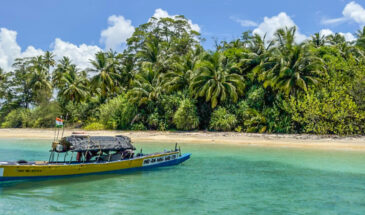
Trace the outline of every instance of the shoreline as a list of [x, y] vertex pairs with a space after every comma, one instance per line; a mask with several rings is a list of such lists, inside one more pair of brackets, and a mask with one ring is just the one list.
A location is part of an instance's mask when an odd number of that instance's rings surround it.
[[[248, 133], [226, 132], [213, 132], [199, 131], [187, 132], [155, 131], [128, 131], [106, 130], [99, 131], [85, 131], [86, 134], [95, 135], [109, 135], [113, 136], [119, 134], [128, 136], [135, 142], [169, 142], [188, 143], [192, 144], [196, 143], [205, 144], [236, 145], [247, 146], [270, 147], [301, 148], [323, 149], [332, 150], [344, 150], [365, 151], [365, 136], [346, 136], [344, 137], [328, 135], [291, 134], [266, 134]], [[54, 136], [54, 129], [32, 129], [13, 128], [9, 129], [0, 129], [0, 138], [17, 138], [26, 139], [30, 138], [35, 139], [47, 139], [52, 140]], [[64, 136], [69, 136], [74, 131], [84, 131], [81, 129], [65, 129]]]

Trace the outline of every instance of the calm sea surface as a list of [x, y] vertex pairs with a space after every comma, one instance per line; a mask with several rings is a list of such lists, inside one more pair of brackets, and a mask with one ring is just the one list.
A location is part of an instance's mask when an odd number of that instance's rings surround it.
[[[365, 152], [306, 150], [279, 148], [264, 148], [248, 146], [236, 146], [188, 144], [181, 144], [183, 152], [192, 152], [191, 159], [179, 166], [166, 167], [148, 171], [123, 174], [100, 175], [37, 181], [0, 183], [0, 214], [28, 214], [84, 214], [88, 215], [137, 214], [273, 214], [365, 214]], [[49, 141], [41, 140], [0, 139], [0, 160], [4, 161], [21, 159], [34, 160], [48, 160]], [[154, 152], [172, 148], [175, 144], [150, 144], [136, 143], [137, 150], [143, 147], [143, 152]]]

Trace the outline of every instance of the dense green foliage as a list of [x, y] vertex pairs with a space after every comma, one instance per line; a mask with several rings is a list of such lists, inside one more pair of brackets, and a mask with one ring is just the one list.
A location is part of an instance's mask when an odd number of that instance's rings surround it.
[[199, 120], [195, 104], [189, 99], [184, 99], [186, 100], [181, 101], [180, 105], [175, 114], [173, 120], [175, 124], [177, 129], [186, 130], [190, 130], [197, 129], [199, 125]]
[[229, 131], [233, 129], [237, 122], [235, 115], [230, 113], [223, 107], [218, 107], [212, 114], [212, 116], [210, 122], [210, 129], [213, 129], [219, 131]]
[[244, 31], [241, 38], [231, 41], [223, 41], [217, 44], [216, 50], [204, 50], [200, 43], [201, 39], [198, 32], [193, 31], [186, 19], [182, 15], [174, 18], [151, 18], [148, 23], [140, 25], [128, 40], [126, 49], [121, 53], [110, 51], [97, 53], [94, 59], [90, 59], [90, 68], [81, 71], [67, 56], [56, 62], [52, 53], [47, 52], [42, 56], [16, 59], [11, 72], [0, 69], [0, 127], [52, 127], [56, 116], [67, 118], [68, 126], [81, 127], [88, 129], [119, 129], [142, 130], [148, 129], [169, 130], [204, 130], [250, 132], [336, 134], [345, 135], [365, 134], [365, 28], [357, 32], [357, 41], [347, 42], [343, 36], [338, 34], [325, 37], [317, 33], [299, 45], [295, 41], [295, 27], [291, 28], [278, 29], [273, 39], [269, 41], [264, 37]]

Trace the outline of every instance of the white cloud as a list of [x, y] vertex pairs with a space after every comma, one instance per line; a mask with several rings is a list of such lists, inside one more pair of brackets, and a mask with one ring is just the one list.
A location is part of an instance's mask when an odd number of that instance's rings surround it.
[[41, 49], [37, 49], [32, 46], [28, 46], [28, 47], [25, 51], [21, 53], [20, 57], [30, 57], [42, 55], [44, 54], [44, 51]]
[[[22, 52], [21, 48], [16, 41], [17, 33], [16, 31], [5, 29], [7, 28], [0, 28], [0, 67], [6, 71], [10, 71], [14, 62], [15, 58], [30, 57], [36, 56], [44, 54], [44, 51], [41, 49], [37, 49], [32, 46], [28, 46], [26, 50]], [[84, 44], [77, 46], [71, 43], [62, 41], [61, 39], [57, 38], [54, 43], [52, 52], [54, 53], [56, 61], [64, 56], [68, 56], [76, 65], [83, 69], [90, 66], [89, 59], [94, 58], [95, 53], [102, 50], [97, 46], [89, 46]]]
[[243, 20], [239, 18], [232, 16], [231, 15], [230, 19], [238, 23], [243, 27], [254, 27], [258, 25], [257, 23], [251, 20]]
[[256, 34], [263, 36], [266, 34], [266, 40], [270, 40], [273, 39], [273, 36], [277, 29], [296, 26], [297, 30], [295, 34], [295, 40], [298, 44], [299, 43], [303, 41], [307, 38], [305, 35], [301, 34], [298, 27], [294, 22], [285, 12], [281, 12], [276, 16], [270, 17], [272, 18], [266, 17], [264, 17], [264, 21], [258, 25], [258, 27], [253, 30], [253, 33]]
[[327, 19], [322, 19], [321, 24], [327, 25], [332, 24], [336, 24], [347, 21], [347, 18], [343, 17], [339, 17], [341, 18]]
[[16, 41], [17, 33], [18, 32], [4, 28], [0, 28], [0, 67], [4, 69], [5, 71], [9, 71], [10, 70], [15, 59], [21, 57], [28, 57], [44, 53], [41, 49], [36, 49], [32, 46], [27, 47], [27, 49], [23, 52], [22, 53], [21, 48]]
[[335, 34], [334, 33], [332, 30], [328, 29], [323, 29], [319, 32], [320, 36], [326, 36], [324, 37], [331, 35]]
[[101, 36], [100, 41], [103, 44], [105, 44], [105, 49], [121, 50], [127, 39], [128, 38], [132, 35], [135, 29], [134, 28], [131, 23], [131, 20], [127, 20], [122, 16], [117, 16], [113, 15], [108, 18], [108, 21], [109, 27], [101, 32]]
[[358, 23], [363, 25], [364, 23], [365, 25], [365, 9], [360, 5], [354, 2], [351, 2], [347, 4], [344, 9], [343, 12], [344, 17], [347, 17], [352, 19]]
[[365, 25], [365, 9], [359, 4], [353, 1], [346, 5], [343, 11], [342, 10], [343, 17], [336, 18], [332, 19], [324, 19], [322, 20], [322, 24], [336, 24], [347, 21], [352, 20], [361, 25]]
[[[169, 15], [168, 12], [160, 8], [159, 8], [155, 10], [155, 12], [152, 17], [154, 17], [158, 19], [160, 18], [164, 18], [168, 17], [170, 18], [174, 18], [178, 15]], [[199, 32], [201, 31], [199, 30], [201, 30], [199, 25], [197, 24], [192, 23], [192, 22], [189, 18], [187, 21], [190, 26], [192, 30]]]
[[[41, 55], [45, 52], [43, 50], [34, 48], [33, 46], [29, 46], [23, 53], [20, 47], [16, 41], [17, 33], [16, 31], [9, 30], [5, 28], [0, 28], [0, 67], [7, 71], [11, 70], [12, 65], [16, 58], [25, 57], [31, 57]], [[70, 57], [73, 62], [81, 68], [85, 68], [89, 66], [89, 59], [93, 58], [95, 53], [101, 50], [98, 46], [89, 46], [84, 44], [77, 46], [68, 42], [65, 42], [57, 38], [54, 44], [53, 50], [50, 50], [55, 54], [55, 58], [59, 59], [64, 56]]]
[[349, 33], [344, 33], [340, 32], [339, 34], [343, 36], [344, 36], [346, 41], [351, 42], [356, 40], [356, 38], [353, 34], [348, 32]]
[[16, 40], [17, 32], [9, 30], [5, 28], [1, 28], [0, 31], [0, 67], [6, 70], [8, 70], [11, 66], [14, 61], [15, 58], [20, 54], [21, 50], [20, 46], [16, 43]]
[[94, 54], [102, 50], [97, 46], [93, 46], [84, 44], [82, 44], [78, 46], [73, 44], [69, 42], [62, 41], [61, 39], [57, 38], [56, 38], [53, 46], [53, 50], [52, 50], [55, 56], [56, 61], [64, 56], [65, 56], [69, 57], [75, 65], [76, 64], [79, 68], [84, 69], [91, 66], [90, 65], [90, 59], [94, 59]]
[[[343, 38], [344, 36], [346, 41], [351, 42], [357, 39], [355, 37], [352, 33], [346, 32], [348, 33], [339, 32], [339, 34], [343, 36]], [[323, 29], [319, 32], [321, 36], [327, 36], [336, 34], [332, 31], [333, 30], [328, 29]]]

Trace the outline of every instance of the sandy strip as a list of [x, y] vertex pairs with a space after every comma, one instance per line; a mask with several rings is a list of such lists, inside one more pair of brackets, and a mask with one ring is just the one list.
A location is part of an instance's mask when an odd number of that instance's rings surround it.
[[[230, 132], [171, 132], [149, 131], [87, 131], [88, 134], [93, 135], [114, 135], [121, 134], [131, 137], [134, 142], [163, 142], [194, 143], [217, 144], [242, 145], [247, 145], [267, 147], [283, 147], [306, 148], [320, 149], [341, 150], [357, 150], [365, 151], [365, 136], [349, 137], [310, 135], [298, 135], [276, 134], [253, 134]], [[54, 129], [0, 129], [0, 138], [12, 138], [35, 139], [48, 139], [52, 140], [54, 136]], [[64, 136], [71, 135], [72, 132], [77, 131], [79, 132], [83, 130], [73, 129], [64, 131]]]

